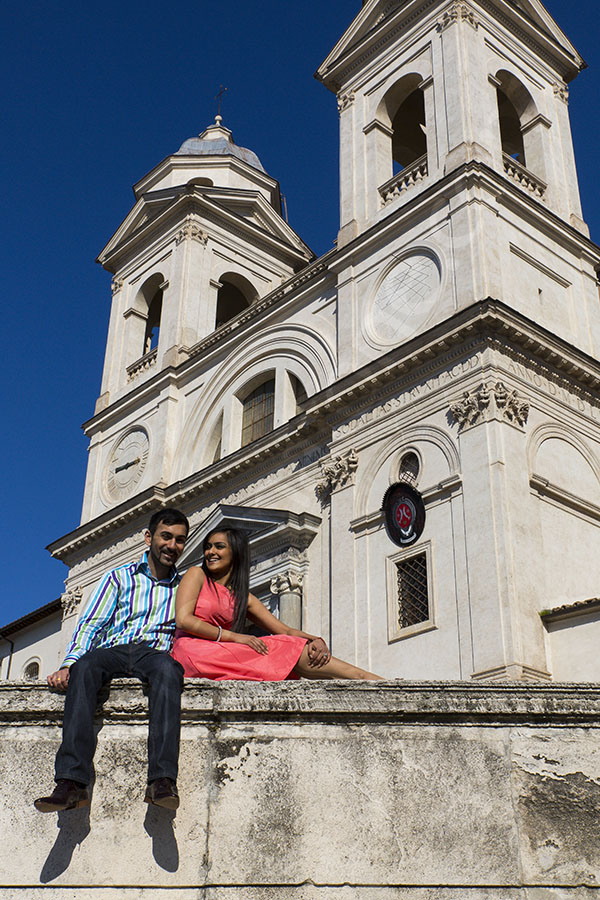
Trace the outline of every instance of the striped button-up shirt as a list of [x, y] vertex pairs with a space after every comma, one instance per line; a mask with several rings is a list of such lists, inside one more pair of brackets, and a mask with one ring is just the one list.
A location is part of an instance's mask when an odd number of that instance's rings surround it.
[[62, 665], [68, 667], [89, 650], [125, 644], [146, 642], [157, 649], [170, 651], [175, 628], [175, 592], [181, 577], [174, 566], [167, 580], [157, 581], [151, 572], [145, 552], [140, 561], [119, 567], [107, 573], [101, 580], [82, 611]]

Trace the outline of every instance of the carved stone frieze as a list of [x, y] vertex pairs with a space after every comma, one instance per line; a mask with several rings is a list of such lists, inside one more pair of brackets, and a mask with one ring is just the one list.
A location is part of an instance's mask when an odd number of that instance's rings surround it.
[[495, 412], [498, 416], [512, 424], [523, 427], [527, 421], [529, 410], [529, 404], [521, 399], [516, 390], [509, 391], [501, 381], [497, 381], [493, 386], [489, 387], [482, 383], [476, 390], [464, 392], [461, 400], [450, 405], [450, 412], [461, 429], [478, 424], [488, 418], [488, 413]]
[[194, 240], [206, 246], [208, 239], [208, 235], [197, 222], [189, 218], [188, 219], [177, 235], [176, 240], [177, 246], [185, 240]]
[[271, 581], [270, 588], [271, 593], [278, 595], [285, 593], [294, 593], [302, 597], [303, 575], [292, 570], [288, 570], [286, 573], [276, 575]]
[[83, 594], [83, 589], [79, 586], [78, 587], [65, 591], [61, 596], [62, 618], [65, 619], [76, 613], [82, 600]]
[[114, 278], [111, 282], [111, 292], [113, 296], [119, 292], [123, 288], [124, 280], [121, 278]]
[[474, 13], [470, 7], [464, 3], [455, 3], [444, 11], [437, 24], [437, 30], [440, 32], [452, 25], [460, 21], [464, 21], [477, 30], [479, 23]]
[[324, 502], [332, 492], [348, 484], [353, 484], [358, 464], [358, 457], [353, 448], [344, 454], [335, 456], [319, 462], [323, 479], [317, 483], [316, 492], [319, 499]]
[[355, 94], [352, 90], [343, 94], [339, 94], [337, 98], [338, 112], [341, 113], [354, 102], [355, 98]]

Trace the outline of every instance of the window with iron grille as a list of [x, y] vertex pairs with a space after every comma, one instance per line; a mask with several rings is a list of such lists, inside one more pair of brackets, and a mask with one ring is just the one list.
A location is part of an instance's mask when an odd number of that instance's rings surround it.
[[402, 458], [399, 469], [399, 479], [412, 485], [416, 485], [420, 469], [420, 464], [417, 455], [413, 452], [407, 452]]
[[242, 431], [241, 446], [245, 446], [251, 442], [261, 437], [273, 429], [274, 411], [275, 379], [273, 378], [258, 386], [255, 390], [250, 393], [243, 402]]
[[398, 624], [401, 629], [425, 622], [430, 618], [427, 573], [427, 556], [424, 552], [396, 562], [397, 578]]
[[29, 681], [35, 681], [39, 679], [40, 667], [39, 662], [33, 661], [26, 665], [23, 674], [23, 679]]

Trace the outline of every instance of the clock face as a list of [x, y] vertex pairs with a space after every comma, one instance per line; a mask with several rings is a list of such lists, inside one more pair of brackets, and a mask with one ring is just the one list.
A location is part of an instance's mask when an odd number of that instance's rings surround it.
[[370, 316], [370, 325], [376, 339], [385, 344], [398, 344], [412, 336], [427, 320], [434, 310], [438, 296], [440, 283], [440, 274], [438, 266], [432, 257], [423, 253], [414, 253], [401, 261], [392, 268], [384, 278], [377, 291], [372, 304]]
[[106, 469], [106, 487], [107, 493], [111, 500], [122, 500], [133, 494], [142, 477], [145, 468], [149, 450], [149, 440], [146, 431], [141, 428], [135, 428], [128, 432], [117, 441], [110, 454]]

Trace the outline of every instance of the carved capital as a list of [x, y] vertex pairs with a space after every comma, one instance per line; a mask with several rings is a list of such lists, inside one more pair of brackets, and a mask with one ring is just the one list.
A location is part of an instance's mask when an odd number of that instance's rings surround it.
[[475, 29], [477, 29], [479, 23], [474, 13], [468, 5], [464, 3], [457, 2], [451, 5], [442, 15], [438, 21], [437, 28], [438, 32], [442, 31], [454, 24], [460, 21], [465, 21]]
[[502, 382], [498, 381], [490, 388], [483, 383], [474, 391], [465, 391], [460, 401], [450, 404], [450, 413], [458, 424], [460, 430], [477, 424], [489, 418], [489, 413], [495, 412], [497, 416], [513, 424], [523, 427], [527, 422], [530, 404], [520, 399], [517, 390], [508, 391]]
[[340, 114], [354, 102], [355, 98], [355, 94], [352, 90], [348, 92], [343, 94], [339, 94], [337, 97], [337, 101], [338, 111]]
[[76, 587], [76, 588], [65, 591], [61, 596], [62, 618], [65, 619], [77, 612], [83, 596], [83, 591], [81, 587]]
[[192, 219], [188, 218], [176, 237], [176, 246], [186, 240], [194, 240], [206, 246], [208, 239], [208, 235], [200, 226], [197, 222]]
[[278, 595], [288, 593], [296, 594], [301, 597], [302, 595], [303, 575], [292, 570], [286, 572], [275, 576], [272, 580], [270, 586], [271, 593]]
[[114, 278], [111, 282], [111, 292], [113, 296], [119, 292], [123, 288], [124, 280], [121, 278]]
[[317, 483], [316, 492], [320, 500], [324, 502], [333, 491], [348, 484], [353, 484], [355, 479], [355, 475], [358, 465], [358, 457], [355, 451], [351, 449], [344, 454], [329, 458], [319, 462], [323, 479]]
[[497, 382], [493, 389], [494, 393], [496, 409], [502, 414], [503, 418], [522, 427], [527, 423], [529, 411], [529, 404], [525, 401], [521, 400], [516, 390], [508, 391], [502, 382]]
[[553, 87], [553, 94], [566, 104], [568, 104], [569, 94], [569, 90], [567, 86], [563, 84], [555, 83]]

